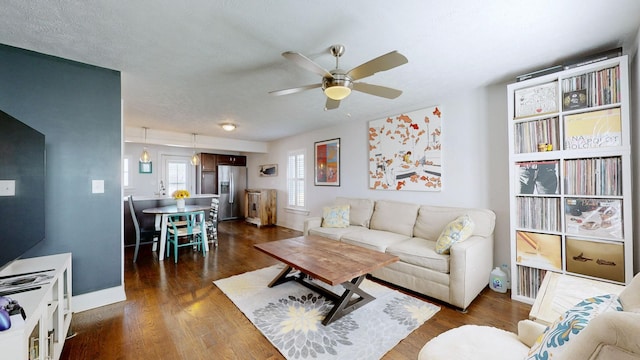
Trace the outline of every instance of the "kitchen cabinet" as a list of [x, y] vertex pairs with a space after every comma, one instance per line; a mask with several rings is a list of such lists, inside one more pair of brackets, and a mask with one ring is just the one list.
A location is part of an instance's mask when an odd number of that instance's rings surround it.
[[217, 162], [216, 164], [217, 159], [215, 154], [201, 153], [199, 154], [200, 158], [200, 164], [202, 171], [214, 171], [216, 170]]
[[219, 176], [218, 171], [218, 166], [226, 166], [224, 165], [246, 167], [246, 156], [242, 155], [215, 154], [205, 153], [200, 153], [200, 163], [197, 168], [196, 187], [196, 193], [201, 194], [218, 194], [218, 180]]
[[223, 165], [242, 166], [246, 166], [246, 156], [236, 155], [222, 155], [220, 154], [215, 156], [217, 156], [217, 165]]

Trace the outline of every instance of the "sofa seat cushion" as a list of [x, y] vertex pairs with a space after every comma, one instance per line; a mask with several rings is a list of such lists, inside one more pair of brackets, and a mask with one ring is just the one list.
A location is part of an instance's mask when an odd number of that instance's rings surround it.
[[336, 240], [340, 240], [346, 234], [368, 230], [367, 228], [360, 226], [350, 226], [342, 228], [338, 228], [318, 227], [309, 229], [309, 235], [315, 235]]
[[360, 231], [344, 234], [341, 239], [343, 242], [364, 247], [381, 252], [385, 252], [388, 246], [401, 242], [410, 238], [402, 234], [398, 234], [385, 231], [373, 230], [367, 230], [365, 231]]
[[399, 257], [400, 261], [429, 269], [443, 273], [449, 273], [450, 255], [438, 254], [435, 249], [436, 245], [436, 242], [415, 237], [392, 245], [386, 248], [386, 253]]

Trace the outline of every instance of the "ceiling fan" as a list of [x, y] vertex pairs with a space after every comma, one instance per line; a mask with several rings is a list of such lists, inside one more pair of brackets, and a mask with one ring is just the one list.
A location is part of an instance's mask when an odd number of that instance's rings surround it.
[[315, 88], [322, 88], [327, 98], [325, 109], [329, 110], [338, 108], [341, 100], [345, 98], [354, 90], [390, 99], [394, 99], [401, 95], [403, 91], [392, 88], [355, 81], [371, 76], [378, 72], [388, 70], [407, 63], [407, 58], [396, 51], [392, 51], [362, 64], [346, 72], [339, 68], [339, 58], [345, 53], [345, 47], [341, 45], [334, 45], [329, 48], [331, 54], [336, 58], [336, 68], [329, 71], [300, 53], [289, 51], [282, 53], [283, 57], [294, 62], [299, 66], [322, 76], [322, 82], [293, 88], [272, 91], [268, 93], [276, 96], [292, 94]]

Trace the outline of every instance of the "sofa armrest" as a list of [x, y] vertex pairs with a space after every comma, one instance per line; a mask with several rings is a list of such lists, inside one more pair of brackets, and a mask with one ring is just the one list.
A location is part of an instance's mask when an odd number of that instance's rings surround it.
[[544, 332], [547, 327], [545, 325], [529, 320], [521, 320], [518, 324], [518, 339], [523, 343], [529, 347], [533, 346], [539, 336]]
[[450, 303], [455, 306], [465, 309], [478, 294], [488, 285], [489, 281], [490, 273], [493, 268], [493, 237], [484, 237], [475, 235], [462, 242], [454, 244], [450, 249]]
[[322, 225], [322, 217], [309, 217], [304, 220], [304, 222], [303, 235], [307, 236], [310, 229], [314, 228], [319, 227]]
[[631, 355], [640, 358], [640, 344], [637, 337], [640, 332], [640, 313], [625, 311], [617, 312], [614, 311], [601, 314], [589, 321], [589, 324], [573, 339], [568, 343], [558, 359], [616, 359], [622, 354]]

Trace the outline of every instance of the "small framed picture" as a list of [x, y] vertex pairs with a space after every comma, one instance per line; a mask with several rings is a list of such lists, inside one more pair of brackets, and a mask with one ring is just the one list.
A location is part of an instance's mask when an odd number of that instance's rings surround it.
[[145, 163], [143, 162], [139, 162], [139, 173], [152, 173], [152, 162]]
[[260, 165], [259, 168], [259, 175], [262, 177], [274, 177], [278, 175], [278, 168], [277, 164], [266, 164], [264, 165]]
[[340, 138], [316, 142], [314, 148], [315, 161], [314, 165], [315, 169], [315, 174], [314, 185], [319, 186], [340, 186]]

